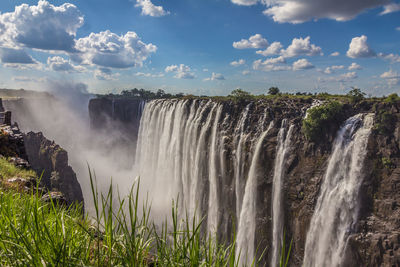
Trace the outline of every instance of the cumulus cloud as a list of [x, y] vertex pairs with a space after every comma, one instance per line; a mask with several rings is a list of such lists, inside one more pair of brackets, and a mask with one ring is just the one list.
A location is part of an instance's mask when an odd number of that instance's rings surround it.
[[348, 67], [348, 70], [359, 70], [363, 68], [358, 64], [354, 62]]
[[244, 70], [243, 72], [242, 70], [242, 75], [246, 76], [249, 75], [250, 75], [250, 71], [248, 70]]
[[379, 14], [382, 15], [383, 15], [391, 13], [400, 11], [400, 4], [395, 3], [391, 3], [389, 4], [388, 4], [383, 7], [383, 11]]
[[300, 59], [296, 61], [295, 61], [292, 66], [293, 66], [293, 70], [304, 70], [314, 68], [314, 65], [310, 63], [307, 59]]
[[399, 85], [400, 83], [400, 74], [395, 71], [391, 70], [387, 71], [380, 75], [381, 78], [386, 80], [389, 86]]
[[325, 74], [331, 74], [335, 72], [336, 70], [340, 70], [345, 68], [345, 66], [341, 65], [332, 65], [334, 66], [327, 67], [324, 71]]
[[106, 68], [100, 67], [94, 71], [94, 77], [99, 80], [106, 81], [116, 80], [120, 75], [119, 73], [112, 73], [112, 70], [108, 68]]
[[203, 80], [206, 81], [210, 81], [221, 80], [225, 80], [225, 78], [222, 74], [218, 73], [215, 73], [213, 72], [210, 78], [207, 78]]
[[67, 60], [59, 56], [55, 56], [53, 57], [48, 57], [47, 61], [47, 65], [48, 63], [50, 69], [54, 71], [69, 72], [80, 72], [84, 71], [84, 68], [81, 66], [76, 66], [71, 63], [70, 60]]
[[322, 82], [336, 82], [345, 83], [355, 79], [358, 78], [358, 77], [356, 72], [348, 72], [335, 77], [321, 78], [319, 78], [319, 81]]
[[190, 67], [183, 64], [178, 65], [172, 65], [168, 66], [165, 68], [165, 72], [174, 72], [175, 74], [174, 78], [181, 79], [193, 79], [195, 78], [195, 74], [192, 71]]
[[24, 76], [14, 76], [12, 79], [13, 81], [18, 82], [26, 83], [33, 82], [37, 83], [40, 82], [44, 82], [47, 80], [44, 78], [39, 78]]
[[157, 78], [164, 77], [164, 74], [162, 73], [157, 74], [145, 73], [142, 72], [138, 72], [134, 75], [141, 77], [148, 77]]
[[340, 53], [336, 51], [336, 52], [331, 53], [330, 56], [339, 56], [340, 54]]
[[281, 43], [279, 42], [273, 42], [272, 44], [268, 46], [265, 50], [260, 50], [256, 51], [256, 53], [264, 56], [274, 55], [278, 55], [280, 54], [283, 47]]
[[389, 61], [391, 61], [391, 63], [400, 63], [400, 55], [391, 53], [392, 54], [388, 54], [380, 53], [378, 55], [379, 57]]
[[305, 38], [294, 38], [288, 48], [284, 50], [282, 50], [282, 55], [286, 57], [294, 57], [303, 55], [310, 56], [323, 55], [321, 47], [319, 47], [315, 45], [310, 43], [310, 36], [309, 36]]
[[268, 45], [268, 41], [264, 38], [263, 38], [261, 34], [256, 34], [247, 39], [242, 39], [239, 41], [233, 43], [233, 47], [237, 49], [263, 49], [267, 47]]
[[290, 67], [282, 64], [286, 64], [286, 61], [284, 57], [282, 56], [278, 56], [280, 57], [273, 58], [269, 58], [263, 61], [260, 59], [253, 62], [253, 68], [254, 70], [271, 71], [278, 71], [289, 70], [292, 68]]
[[2, 63], [21, 64], [36, 64], [36, 61], [22, 49], [2, 48], [0, 48], [0, 58]]
[[258, 3], [258, 0], [231, 0], [232, 2], [233, 3], [238, 5], [249, 6], [254, 5]]
[[4, 25], [0, 29], [0, 39], [5, 47], [25, 47], [46, 50], [52, 50], [73, 51], [75, 42], [76, 31], [83, 25], [84, 19], [82, 15], [75, 5], [68, 3], [59, 6], [55, 6], [44, 0], [40, 0], [37, 5], [30, 6], [26, 4], [16, 6], [14, 12], [0, 14], [0, 25]]
[[348, 57], [353, 58], [365, 58], [372, 57], [376, 56], [376, 54], [369, 46], [367, 42], [367, 36], [363, 35], [361, 36], [352, 38], [352, 40], [349, 46], [347, 53], [346, 53]]
[[154, 17], [159, 17], [164, 16], [169, 14], [169, 12], [164, 10], [165, 9], [161, 6], [157, 6], [152, 3], [151, 0], [137, 0], [135, 7], [139, 7], [142, 9], [141, 13], [142, 15], [146, 15]]
[[264, 0], [258, 0], [267, 6], [267, 8], [263, 13], [268, 16], [272, 17], [274, 21], [281, 23], [302, 23], [314, 19], [327, 18], [339, 21], [346, 21], [352, 19], [365, 10], [387, 4], [390, 0], [363, 0], [361, 1], [335, 0]]
[[125, 68], [142, 66], [144, 61], [151, 55], [149, 54], [156, 52], [157, 47], [151, 43], [147, 44], [141, 41], [140, 37], [134, 32], [129, 31], [124, 35], [120, 36], [107, 30], [99, 33], [91, 33], [88, 37], [81, 38], [76, 41], [76, 49], [80, 52], [71, 56], [73, 60], [82, 64], [95, 65], [108, 68]]
[[245, 60], [244, 59], [240, 59], [237, 61], [233, 61], [229, 64], [232, 66], [237, 67], [241, 65], [245, 64]]

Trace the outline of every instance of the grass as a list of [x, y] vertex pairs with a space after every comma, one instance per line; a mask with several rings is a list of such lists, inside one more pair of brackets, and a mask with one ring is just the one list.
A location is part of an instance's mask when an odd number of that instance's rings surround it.
[[8, 178], [17, 177], [26, 178], [37, 177], [36, 173], [32, 170], [28, 170], [16, 167], [13, 163], [11, 163], [5, 158], [0, 158], [0, 178]]
[[[95, 210], [94, 217], [82, 216], [81, 206], [64, 207], [54, 202], [46, 203], [40, 201], [40, 192], [21, 193], [5, 188], [0, 189], [0, 266], [218, 266], [238, 266], [238, 257], [235, 253], [234, 235], [230, 244], [219, 243], [217, 239], [211, 237], [207, 238], [201, 233], [203, 219], [189, 218], [187, 214], [184, 218], [179, 218], [176, 205], [172, 205], [170, 221], [166, 219], [164, 224], [159, 228], [150, 220], [151, 209], [147, 202], [139, 208], [139, 183], [134, 184], [128, 196], [122, 199], [115, 191], [112, 184], [105, 195], [98, 192], [95, 179], [91, 178], [92, 194]], [[0, 159], [0, 172], [3, 177], [20, 176], [29, 177], [33, 172], [11, 166], [5, 159]], [[283, 247], [281, 266], [287, 266], [290, 253], [286, 253]], [[256, 259], [253, 265], [257, 265]]]

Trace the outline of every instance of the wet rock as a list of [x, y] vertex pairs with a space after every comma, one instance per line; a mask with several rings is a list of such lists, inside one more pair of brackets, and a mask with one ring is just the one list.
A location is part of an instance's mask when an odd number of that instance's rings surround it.
[[67, 205], [69, 204], [67, 200], [63, 194], [60, 192], [52, 191], [47, 193], [41, 197], [41, 200], [45, 202], [50, 202], [57, 203], [60, 205]]

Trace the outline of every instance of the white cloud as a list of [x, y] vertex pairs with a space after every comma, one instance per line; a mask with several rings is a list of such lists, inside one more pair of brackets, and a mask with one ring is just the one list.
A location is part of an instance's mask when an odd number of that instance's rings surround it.
[[21, 64], [36, 64], [36, 61], [22, 49], [2, 48], [0, 48], [0, 58], [2, 63]]
[[282, 55], [286, 57], [294, 57], [304, 55], [310, 56], [323, 55], [321, 47], [319, 47], [315, 45], [310, 43], [310, 36], [309, 36], [305, 38], [295, 38], [292, 40], [292, 44], [286, 49], [282, 51]]
[[80, 72], [84, 71], [84, 68], [81, 66], [77, 66], [73, 65], [70, 61], [63, 58], [59, 56], [55, 56], [53, 57], [48, 57], [47, 62], [51, 70], [55, 71], [72, 72]]
[[363, 68], [358, 64], [354, 62], [348, 67], [348, 70], [359, 70]]
[[314, 68], [314, 64], [313, 66], [307, 59], [300, 59], [296, 61], [293, 64], [293, 70], [304, 70]]
[[400, 27], [397, 27], [396, 30], [399, 31], [400, 31]]
[[204, 67], [203, 72], [208, 72], [209, 71], [206, 67], [205, 69]]
[[391, 61], [391, 63], [400, 63], [400, 55], [391, 53], [392, 54], [387, 54], [379, 53], [378, 55], [379, 57], [384, 59], [387, 60]]
[[69, 3], [65, 3], [60, 6], [55, 6], [44, 0], [40, 0], [37, 5], [30, 6], [26, 4], [16, 6], [14, 12], [0, 14], [0, 22], [3, 26], [0, 32], [0, 43], [7, 47], [26, 47], [44, 50], [52, 50], [73, 51], [77, 29], [83, 25], [84, 19], [82, 15], [75, 5]]
[[260, 70], [268, 72], [269, 71], [276, 71], [291, 70], [291, 67], [289, 66], [283, 65], [281, 64], [286, 64], [286, 61], [284, 57], [282, 56], [278, 56], [280, 57], [273, 58], [269, 58], [264, 61], [263, 61], [260, 59], [253, 62], [253, 69], [256, 70]]
[[330, 56], [339, 56], [340, 54], [340, 53], [336, 51], [336, 52], [331, 53]]
[[138, 72], [134, 75], [138, 76], [147, 77], [155, 78], [159, 78], [164, 77], [164, 74], [163, 73], [155, 74], [147, 73], [139, 72]]
[[280, 54], [283, 47], [281, 43], [279, 42], [273, 42], [269, 47], [264, 50], [260, 50], [256, 51], [256, 53], [264, 56], [274, 55], [278, 55]]
[[262, 49], [267, 47], [268, 45], [268, 41], [264, 38], [263, 38], [261, 34], [256, 34], [247, 39], [242, 39], [239, 41], [233, 43], [233, 47], [237, 49]]
[[381, 78], [386, 80], [389, 86], [399, 85], [400, 83], [400, 74], [395, 71], [394, 72], [391, 68], [389, 71], [385, 72], [379, 76], [381, 77]]
[[127, 68], [137, 66], [142, 66], [143, 62], [151, 55], [149, 54], [156, 52], [157, 48], [155, 45], [142, 42], [139, 36], [134, 32], [129, 31], [124, 35], [120, 36], [107, 30], [99, 33], [92, 33], [87, 37], [81, 38], [76, 41], [76, 49], [80, 52], [70, 56], [73, 60], [83, 64], [96, 65], [109, 68]]
[[363, 35], [361, 36], [352, 38], [352, 40], [349, 46], [349, 48], [347, 52], [347, 56], [351, 58], [363, 58], [372, 57], [376, 55], [376, 53], [371, 49], [367, 43], [367, 36]]
[[390, 0], [354, 0], [350, 1], [346, 0], [259, 0], [268, 7], [264, 12], [265, 15], [272, 17], [274, 21], [281, 23], [300, 23], [314, 19], [327, 18], [339, 21], [346, 21], [352, 19], [365, 10], [387, 4]]
[[238, 5], [249, 6], [254, 5], [258, 3], [258, 0], [231, 0], [232, 2], [233, 3]]
[[237, 61], [233, 61], [229, 64], [232, 66], [237, 67], [241, 65], [245, 64], [245, 60], [244, 59], [240, 59]]
[[218, 73], [215, 73], [213, 72], [210, 78], [207, 78], [203, 80], [206, 81], [210, 81], [221, 80], [225, 80], [225, 78], [222, 74]]
[[388, 4], [383, 7], [385, 9], [379, 14], [382, 15], [383, 15], [391, 13], [400, 11], [400, 4], [395, 3], [391, 3], [389, 4]]
[[244, 70], [243, 72], [242, 70], [242, 75], [246, 76], [249, 75], [250, 75], [250, 71], [248, 70]]
[[319, 78], [319, 81], [322, 82], [339, 82], [343, 83], [348, 82], [357, 78], [358, 77], [356, 72], [348, 72], [335, 77], [323, 78]]
[[178, 79], [193, 79], [195, 78], [195, 74], [192, 71], [190, 67], [183, 64], [178, 65], [172, 65], [168, 66], [165, 68], [165, 72], [174, 72], [175, 74], [175, 76], [174, 77]]
[[116, 80], [120, 75], [119, 73], [115, 73], [113, 74], [111, 69], [107, 68], [100, 67], [94, 71], [94, 75], [96, 79], [101, 80], [111, 81], [112, 80]]
[[332, 65], [334, 66], [327, 67], [324, 71], [325, 74], [331, 74], [335, 72], [336, 70], [340, 70], [345, 68], [345, 66], [341, 65]]
[[154, 17], [159, 17], [164, 16], [169, 14], [169, 12], [164, 10], [165, 9], [161, 6], [157, 6], [152, 3], [151, 0], [137, 0], [137, 4], [134, 6], [142, 8], [141, 14], [144, 15], [146, 15]]

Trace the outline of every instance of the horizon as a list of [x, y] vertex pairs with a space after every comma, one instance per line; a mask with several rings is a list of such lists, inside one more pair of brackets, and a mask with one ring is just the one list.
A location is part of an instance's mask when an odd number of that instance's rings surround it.
[[353, 86], [359, 88], [368, 95], [379, 96], [400, 92], [400, 3], [396, 1], [345, 1], [341, 3], [331, 0], [306, 1], [302, 0], [226, 0], [190, 1], [130, 0], [106, 1], [91, 0], [59, 1], [17, 1], [5, 0], [0, 3], [0, 56], [1, 62], [0, 87], [55, 92], [70, 90], [94, 94], [117, 93], [126, 88], [162, 89], [169, 93], [180, 93], [198, 95], [227, 95], [237, 87], [253, 94], [265, 94], [270, 87], [276, 86], [284, 93], [308, 92], [315, 93], [346, 94]]

